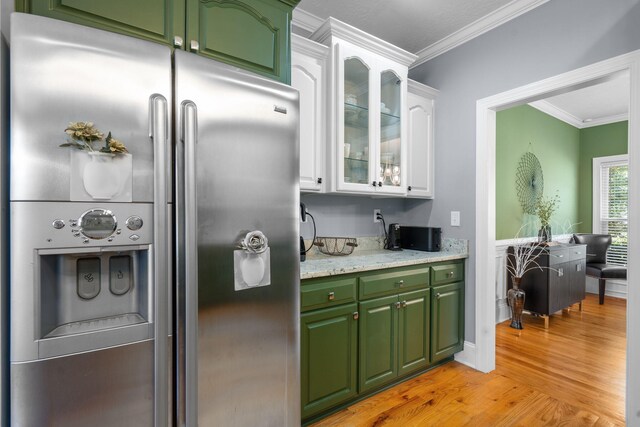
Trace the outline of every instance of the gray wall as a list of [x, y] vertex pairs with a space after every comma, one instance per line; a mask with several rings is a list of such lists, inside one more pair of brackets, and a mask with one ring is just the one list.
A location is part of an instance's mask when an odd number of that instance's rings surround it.
[[430, 222], [448, 225], [449, 211], [461, 210], [461, 228], [444, 226], [443, 233], [449, 236], [470, 239], [471, 257], [468, 263], [466, 293], [466, 339], [475, 343], [475, 285], [474, 281], [475, 263], [474, 245], [475, 227], [475, 117], [477, 100], [628, 52], [640, 49], [640, 0], [553, 0], [467, 43], [410, 70], [410, 77], [440, 90], [436, 106], [436, 143], [435, 148], [436, 170], [436, 197], [433, 203]]
[[[323, 195], [303, 194], [301, 200], [316, 220], [318, 236], [352, 237], [371, 236], [383, 235], [382, 224], [373, 222], [373, 209], [380, 209], [387, 225], [391, 223], [399, 223], [404, 225], [427, 226], [441, 226], [437, 224], [429, 224], [429, 215], [433, 201], [421, 200], [412, 200], [381, 198], [373, 198], [362, 196]], [[306, 239], [311, 239], [313, 232], [311, 221], [306, 224], [301, 224], [301, 234]]]

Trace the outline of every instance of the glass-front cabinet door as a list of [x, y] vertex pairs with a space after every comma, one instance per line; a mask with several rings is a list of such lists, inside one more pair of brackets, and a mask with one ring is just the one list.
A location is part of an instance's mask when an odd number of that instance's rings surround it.
[[356, 184], [369, 185], [369, 174], [371, 154], [370, 147], [370, 125], [371, 113], [369, 109], [370, 103], [370, 67], [357, 57], [349, 57], [344, 60], [344, 99], [343, 106], [344, 110], [343, 119], [344, 130], [343, 135], [343, 180], [345, 184]]
[[403, 112], [405, 103], [406, 83], [394, 70], [386, 69], [380, 73], [380, 93], [377, 150], [379, 156], [376, 164], [377, 170], [378, 192], [395, 193], [405, 193], [406, 165], [402, 125], [404, 121]]
[[339, 47], [340, 73], [337, 94], [337, 122], [338, 126], [337, 163], [337, 191], [359, 193], [405, 194], [405, 166], [405, 153], [403, 137], [404, 107], [406, 100], [406, 78], [401, 78], [402, 73], [394, 69], [393, 65], [368, 52], [342, 43]]

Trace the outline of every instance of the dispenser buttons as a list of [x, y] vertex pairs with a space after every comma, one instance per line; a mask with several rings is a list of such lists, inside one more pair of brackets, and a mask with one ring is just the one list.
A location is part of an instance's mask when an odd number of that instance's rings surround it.
[[143, 220], [138, 216], [133, 215], [135, 216], [130, 216], [126, 221], [126, 225], [128, 229], [133, 231], [138, 230], [141, 228], [143, 224]]
[[140, 237], [140, 236], [136, 234], [133, 234], [128, 237], [133, 241], [137, 241]]
[[60, 219], [55, 219], [52, 224], [55, 229], [61, 229], [65, 227], [65, 223], [64, 221]]

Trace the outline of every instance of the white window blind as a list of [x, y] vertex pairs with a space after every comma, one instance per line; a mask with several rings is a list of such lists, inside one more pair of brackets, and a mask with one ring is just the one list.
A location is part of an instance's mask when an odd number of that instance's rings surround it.
[[612, 244], [607, 254], [607, 263], [619, 265], [627, 265], [628, 213], [628, 160], [618, 160], [616, 161], [605, 161], [600, 164], [600, 213], [599, 218], [600, 232], [604, 234], [610, 234], [612, 237]]

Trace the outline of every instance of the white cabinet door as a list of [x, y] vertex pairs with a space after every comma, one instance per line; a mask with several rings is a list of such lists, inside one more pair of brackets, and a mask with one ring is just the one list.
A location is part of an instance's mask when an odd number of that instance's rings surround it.
[[408, 101], [408, 155], [409, 165], [407, 185], [407, 197], [420, 198], [434, 198], [434, 136], [433, 125], [434, 99], [425, 93], [417, 94], [411, 92], [412, 86], [416, 87], [413, 81], [409, 86]]
[[326, 179], [324, 165], [326, 121], [326, 98], [325, 94], [328, 48], [324, 46], [293, 34], [291, 60], [292, 65], [291, 74], [291, 85], [300, 92], [300, 190], [307, 192], [323, 192]]

